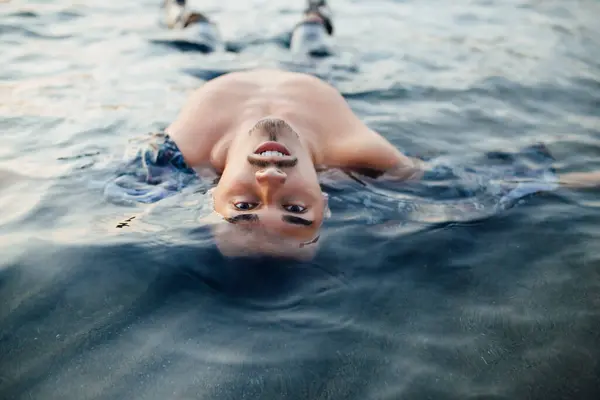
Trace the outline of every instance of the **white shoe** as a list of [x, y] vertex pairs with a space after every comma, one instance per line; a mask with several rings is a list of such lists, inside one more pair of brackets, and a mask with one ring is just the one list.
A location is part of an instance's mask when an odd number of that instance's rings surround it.
[[319, 16], [321, 21], [308, 19], [298, 24], [292, 34], [290, 46], [291, 51], [295, 53], [302, 53], [313, 56], [326, 56], [331, 55], [332, 51], [331, 35], [333, 34], [332, 13], [325, 0], [308, 0], [306, 9], [304, 11], [305, 16], [311, 14], [315, 14]]
[[225, 45], [217, 25], [202, 17], [198, 17], [202, 14], [194, 13], [189, 13], [184, 22], [183, 39], [188, 42], [198, 46], [201, 51], [206, 52], [225, 51]]
[[290, 49], [293, 53], [299, 53], [314, 56], [326, 56], [331, 54], [331, 40], [323, 24], [319, 22], [302, 22], [294, 29], [291, 40]]
[[325, 18], [331, 20], [333, 16], [332, 12], [326, 1], [327, 0], [307, 0], [307, 8], [305, 12], [317, 12]]
[[170, 29], [182, 28], [184, 25], [184, 21], [185, 17], [188, 12], [185, 0], [163, 0], [164, 16], [164, 24]]

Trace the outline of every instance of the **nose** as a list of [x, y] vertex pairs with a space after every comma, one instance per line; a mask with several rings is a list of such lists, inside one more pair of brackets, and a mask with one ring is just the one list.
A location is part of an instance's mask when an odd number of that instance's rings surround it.
[[287, 178], [286, 173], [276, 168], [271, 167], [257, 171], [255, 175], [256, 179], [259, 184], [265, 184], [271, 186], [271, 185], [275, 186], [284, 184]]

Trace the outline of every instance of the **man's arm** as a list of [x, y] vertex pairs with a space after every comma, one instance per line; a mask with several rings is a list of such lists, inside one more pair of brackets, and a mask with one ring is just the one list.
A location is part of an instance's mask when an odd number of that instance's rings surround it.
[[340, 150], [337, 156], [339, 162], [338, 166], [373, 178], [400, 181], [419, 180], [423, 175], [425, 166], [424, 162], [415, 158], [406, 156], [382, 136], [370, 130], [366, 129], [358, 133], [353, 138], [344, 141], [343, 145], [338, 145]]
[[[600, 171], [593, 172], [587, 172], [562, 174], [558, 176], [558, 184], [562, 187], [573, 189], [595, 189], [600, 188]], [[412, 165], [402, 164], [385, 172], [380, 178], [383, 179], [395, 180], [412, 181], [421, 179], [425, 171], [426, 167], [424, 162], [418, 159], [410, 158]]]
[[415, 181], [419, 180], [423, 177], [425, 170], [425, 163], [418, 159], [411, 157], [404, 156], [397, 165], [387, 170], [381, 175], [380, 179], [395, 181]]
[[594, 172], [572, 173], [563, 174], [559, 175], [558, 179], [561, 186], [568, 188], [577, 189], [585, 189], [600, 188], [600, 171], [596, 171]]

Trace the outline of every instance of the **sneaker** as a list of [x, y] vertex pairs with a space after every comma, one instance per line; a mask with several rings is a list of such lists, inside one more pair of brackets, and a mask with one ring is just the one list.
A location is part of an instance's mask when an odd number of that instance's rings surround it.
[[324, 24], [319, 21], [304, 21], [297, 25], [292, 34], [290, 45], [290, 49], [293, 53], [309, 55], [315, 57], [325, 57], [332, 54], [332, 45], [328, 33]]
[[182, 28], [187, 14], [186, 0], [164, 0], [162, 8], [164, 8], [164, 22], [169, 29]]
[[323, 19], [325, 28], [328, 34], [331, 35], [333, 34], [332, 16], [333, 18], [332, 12], [327, 3], [326, 0], [307, 0], [307, 6], [304, 12], [306, 16], [306, 14], [313, 13], [319, 15]]
[[304, 13], [313, 12], [317, 13], [325, 19], [330, 19], [333, 17], [332, 12], [326, 1], [327, 0], [308, 0], [306, 9]]

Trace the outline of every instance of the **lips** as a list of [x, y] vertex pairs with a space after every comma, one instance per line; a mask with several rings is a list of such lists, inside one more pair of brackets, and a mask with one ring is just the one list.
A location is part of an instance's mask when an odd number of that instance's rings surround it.
[[254, 154], [257, 155], [261, 155], [264, 153], [269, 153], [266, 155], [277, 155], [274, 153], [280, 153], [284, 156], [290, 156], [290, 152], [287, 147], [280, 143], [270, 141], [272, 142], [266, 142], [262, 144], [257, 148], [255, 149]]

